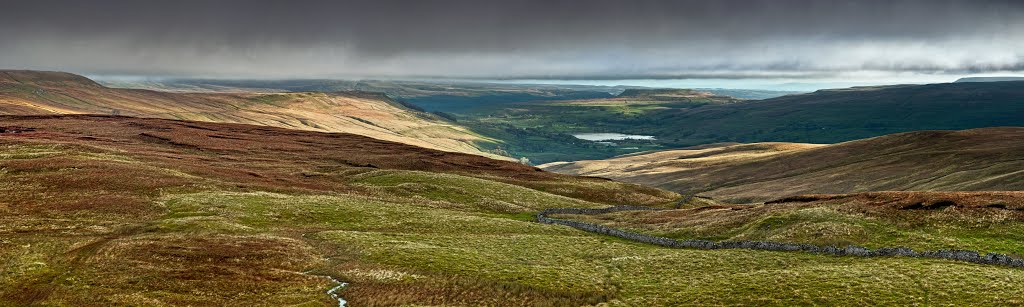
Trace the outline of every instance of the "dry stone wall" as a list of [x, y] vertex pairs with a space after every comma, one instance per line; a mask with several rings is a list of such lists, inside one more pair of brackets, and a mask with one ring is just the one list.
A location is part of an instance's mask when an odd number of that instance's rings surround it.
[[803, 252], [841, 256], [870, 257], [904, 257], [941, 259], [961, 261], [982, 264], [998, 265], [1024, 268], [1024, 259], [997, 253], [982, 254], [976, 251], [964, 250], [949, 250], [917, 251], [904, 247], [892, 247], [873, 249], [852, 245], [843, 247], [764, 241], [732, 241], [680, 240], [621, 230], [597, 224], [547, 217], [554, 214], [571, 214], [590, 215], [626, 211], [649, 210], [662, 210], [657, 208], [634, 206], [615, 206], [599, 209], [571, 208], [554, 208], [544, 210], [537, 214], [536, 218], [539, 223], [563, 225], [590, 232], [602, 234], [639, 242], [674, 248], [713, 249], [740, 249]]

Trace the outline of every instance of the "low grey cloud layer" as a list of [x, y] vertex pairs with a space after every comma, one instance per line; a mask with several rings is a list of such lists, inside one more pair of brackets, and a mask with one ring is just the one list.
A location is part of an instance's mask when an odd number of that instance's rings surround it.
[[40, 1], [5, 2], [0, 9], [0, 67], [58, 70], [92, 74], [229, 77], [297, 77], [396, 78], [419, 77], [482, 78], [578, 78], [582, 79], [699, 77], [706, 78], [813, 78], [843, 75], [977, 73], [1024, 70], [1024, 1], [982, 1], [902, 0], [878, 1], [743, 0], [705, 1], [557, 1], [129, 1]]

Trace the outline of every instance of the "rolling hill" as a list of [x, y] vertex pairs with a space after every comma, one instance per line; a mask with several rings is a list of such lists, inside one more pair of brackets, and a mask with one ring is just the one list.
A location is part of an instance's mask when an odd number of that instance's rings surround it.
[[508, 158], [481, 151], [478, 144], [494, 142], [433, 114], [417, 111], [394, 101], [384, 95], [364, 92], [337, 92], [325, 93], [301, 92], [173, 93], [148, 90], [108, 88], [82, 76], [57, 72], [23, 71], [0, 71], [0, 114], [15, 115], [58, 114], [112, 114], [128, 116], [254, 124], [316, 131], [352, 133], [439, 150], [477, 154], [502, 159]]
[[[607, 202], [657, 205], [679, 197], [674, 193], [606, 180], [559, 175], [516, 163], [467, 154], [444, 152], [350, 134], [317, 132], [248, 125], [89, 115], [52, 115], [48, 116], [0, 116], [0, 294], [0, 305], [62, 304], [79, 305], [217, 305], [246, 303], [330, 305], [331, 297], [323, 292], [335, 285], [322, 276], [338, 277], [352, 284], [343, 293], [352, 304], [367, 305], [422, 303], [450, 304], [500, 298], [525, 303], [583, 302], [602, 293], [599, 287], [580, 286], [568, 291], [539, 281], [513, 282], [499, 276], [489, 276], [429, 265], [429, 259], [398, 261], [380, 258], [375, 249], [397, 255], [453, 258], [459, 253], [435, 248], [439, 255], [390, 245], [397, 240], [440, 247], [444, 241], [462, 240], [488, 251], [505, 244], [491, 236], [565, 240], [577, 234], [524, 221], [523, 216], [546, 206], [600, 206]], [[487, 267], [511, 268], [495, 261], [473, 260]], [[524, 266], [511, 277], [532, 275], [531, 266]]]
[[546, 170], [577, 175], [598, 176], [659, 187], [685, 194], [695, 193], [733, 202], [763, 201], [797, 194], [820, 193], [830, 194], [875, 191], [961, 191], [1024, 190], [1024, 128], [1006, 127], [951, 131], [923, 131], [902, 133], [830, 145], [785, 143], [722, 144], [629, 155], [603, 160], [552, 163], [540, 166]]
[[[1018, 301], [1024, 294], [1019, 287], [992, 287], [993, 280], [1011, 284], [1024, 279], [1024, 271], [1016, 268], [904, 257], [863, 258], [769, 251], [672, 249], [620, 240], [563, 226], [535, 223], [533, 215], [547, 207], [593, 208], [622, 204], [667, 208], [681, 196], [662, 190], [600, 179], [556, 174], [516, 163], [423, 148], [361, 136], [250, 125], [91, 115], [0, 116], [0, 305], [295, 305], [338, 306], [340, 298], [355, 306], [434, 305], [528, 305], [535, 306], [736, 304], [843, 304], [854, 300], [869, 304], [891, 304], [919, 297], [921, 302], [944, 302], [970, 305]], [[1004, 215], [1004, 228], [1017, 223]]]

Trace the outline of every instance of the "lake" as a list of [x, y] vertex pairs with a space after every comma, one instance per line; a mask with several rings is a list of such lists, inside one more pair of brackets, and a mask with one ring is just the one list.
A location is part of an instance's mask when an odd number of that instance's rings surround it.
[[640, 135], [632, 135], [617, 133], [580, 133], [578, 134], [572, 134], [575, 138], [591, 141], [602, 141], [625, 140], [655, 140], [654, 136]]

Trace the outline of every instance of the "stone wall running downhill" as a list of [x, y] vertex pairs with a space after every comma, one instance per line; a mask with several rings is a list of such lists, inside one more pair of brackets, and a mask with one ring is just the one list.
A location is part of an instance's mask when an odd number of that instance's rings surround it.
[[590, 215], [626, 211], [649, 210], [663, 210], [658, 208], [635, 206], [613, 206], [599, 209], [569, 208], [553, 208], [544, 210], [537, 214], [536, 218], [539, 223], [562, 225], [590, 232], [602, 234], [639, 242], [674, 248], [715, 249], [743, 249], [777, 251], [794, 251], [841, 256], [874, 257], [892, 257], [896, 256], [905, 257], [943, 259], [982, 264], [999, 265], [1024, 268], [1024, 259], [1009, 256], [997, 253], [990, 253], [983, 255], [976, 251], [964, 250], [950, 250], [916, 251], [910, 248], [902, 247], [871, 249], [853, 245], [843, 247], [763, 241], [722, 241], [718, 242], [703, 240], [679, 240], [620, 230], [596, 224], [547, 217], [554, 214], [573, 214]]

